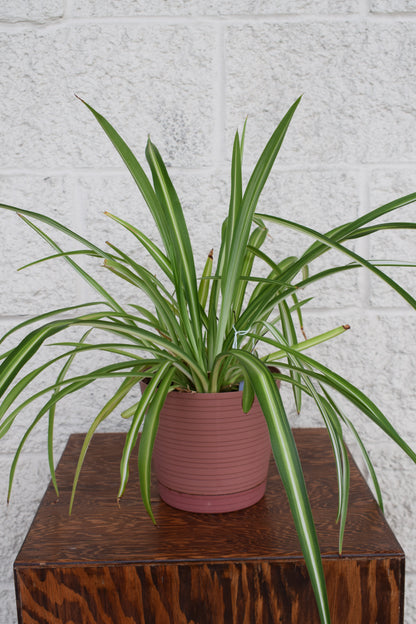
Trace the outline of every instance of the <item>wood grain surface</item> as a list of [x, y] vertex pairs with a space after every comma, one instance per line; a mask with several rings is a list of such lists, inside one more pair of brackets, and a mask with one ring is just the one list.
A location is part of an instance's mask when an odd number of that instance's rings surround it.
[[[272, 464], [265, 498], [251, 508], [226, 514], [193, 514], [173, 509], [159, 500], [155, 485], [153, 491], [154, 511], [159, 526], [154, 527], [146, 515], [138, 494], [137, 468], [133, 457], [129, 485], [119, 508], [116, 502], [123, 434], [97, 434], [92, 441], [80, 480], [72, 516], [68, 517], [68, 504], [73, 475], [83, 436], [76, 434], [70, 438], [57, 471], [61, 494], [58, 502], [51, 485], [48, 489], [15, 563], [16, 589], [20, 624], [168, 624], [320, 624], [314, 598], [280, 479]], [[399, 624], [403, 622], [404, 554], [356, 467], [352, 464], [350, 507], [342, 557], [337, 554], [338, 528], [335, 522], [337, 505], [337, 483], [330, 444], [325, 429], [302, 430], [294, 430], [304, 471], [323, 557], [333, 624]]]

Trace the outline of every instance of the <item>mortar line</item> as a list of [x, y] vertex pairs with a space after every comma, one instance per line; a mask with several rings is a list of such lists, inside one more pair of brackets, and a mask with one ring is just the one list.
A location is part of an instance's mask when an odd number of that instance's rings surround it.
[[398, 11], [394, 13], [383, 12], [377, 13], [373, 12], [369, 14], [370, 20], [376, 23], [387, 23], [392, 21], [395, 22], [414, 22], [416, 19], [416, 11], [407, 12], [401, 11], [403, 12]]
[[223, 15], [191, 15], [187, 16], [159, 15], [109, 16], [95, 17], [97, 16], [79, 17], [64, 14], [64, 16], [52, 17], [42, 21], [15, 18], [15, 21], [0, 18], [0, 32], [34, 30], [59, 29], [74, 26], [105, 24], [114, 25], [120, 24], [153, 25], [182, 25], [186, 26], [213, 25], [220, 23], [225, 24], [229, 23], [240, 25], [258, 23], [265, 25], [282, 24], [344, 23], [365, 22], [386, 23], [407, 21], [412, 22], [416, 21], [416, 11], [399, 11], [392, 13], [384, 12], [374, 13], [361, 4], [359, 10], [354, 13], [339, 14], [335, 13], [319, 14], [307, 13], [303, 14], [277, 13], [254, 15], [235, 14]]
[[370, 13], [361, 8], [356, 13], [334, 14], [292, 14], [288, 13], [252, 15], [234, 14], [217, 16], [211, 15], [179, 16], [167, 15], [103, 16], [76, 17], [72, 15], [66, 15], [49, 18], [43, 21], [16, 18], [15, 21], [0, 19], [0, 31], [23, 31], [29, 29], [35, 30], [58, 29], [74, 26], [95, 25], [126, 25], [131, 24], [148, 26], [155, 25], [174, 25], [193, 26], [224, 24], [230, 23], [237, 25], [260, 23], [265, 25], [282, 24], [345, 23], [358, 23], [368, 21], [380, 22], [385, 21], [416, 21], [416, 12], [376, 13]]
[[387, 307], [375, 306], [362, 307], [358, 305], [356, 306], [346, 306], [334, 307], [319, 307], [304, 309], [303, 314], [305, 318], [318, 315], [321, 317], [327, 318], [336, 314], [340, 316], [344, 314], [363, 312], [369, 317], [385, 316], [390, 317], [413, 318], [414, 313], [410, 308], [408, 309], [404, 307]]
[[[327, 318], [334, 315], [342, 315], [351, 313], [362, 312], [371, 317], [381, 316], [409, 318], [413, 318], [414, 313], [411, 310], [404, 307], [375, 307], [371, 306], [363, 308], [359, 306], [348, 305], [337, 307], [316, 307], [303, 310], [304, 317], [313, 317], [317, 315], [321, 317]], [[22, 322], [30, 319], [35, 315], [27, 314], [0, 314], [0, 324], [12, 322]]]
[[[416, 163], [411, 161], [405, 162], [388, 162], [354, 163], [340, 163], [310, 162], [303, 165], [298, 165], [285, 164], [279, 161], [279, 171], [286, 172], [324, 172], [328, 171], [339, 172], [349, 172], [356, 173], [359, 171], [367, 171], [371, 172], [375, 169], [402, 170], [414, 170]], [[44, 168], [14, 167], [8, 167], [0, 168], [0, 176], [49, 176], [62, 176], [79, 175], [91, 177], [98, 177], [104, 175], [108, 176], [130, 175], [122, 166], [118, 167], [105, 167], [95, 166], [93, 167]], [[210, 173], [215, 172], [215, 166], [199, 167], [180, 167], [174, 166], [169, 168], [171, 172], [187, 175]], [[223, 113], [224, 119], [222, 122], [224, 129], [222, 132], [224, 137], [225, 128], [225, 103]], [[224, 144], [222, 148], [224, 157], [225, 151]]]

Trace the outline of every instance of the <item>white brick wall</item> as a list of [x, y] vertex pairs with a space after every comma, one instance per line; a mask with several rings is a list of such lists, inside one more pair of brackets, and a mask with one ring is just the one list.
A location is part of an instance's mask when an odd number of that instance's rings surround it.
[[[87, 110], [72, 95], [77, 93], [110, 118], [140, 157], [149, 131], [170, 165], [191, 226], [192, 238], [203, 259], [211, 246], [217, 247], [217, 231], [227, 206], [229, 156], [235, 128], [249, 115], [246, 145], [247, 166], [253, 163], [275, 123], [300, 93], [304, 95], [273, 177], [266, 188], [262, 207], [324, 229], [416, 188], [416, 1], [410, 0], [209, 0], [4, 0], [0, 4], [0, 200], [47, 213], [101, 242], [109, 238], [109, 224], [102, 215], [104, 209], [144, 221], [147, 214], [120, 161]], [[370, 394], [415, 448], [416, 444], [416, 317], [404, 303], [369, 276], [351, 273], [321, 286], [305, 320], [311, 332], [349, 322], [353, 329], [338, 339], [339, 352], [333, 353], [327, 344], [319, 350], [324, 358]], [[0, 262], [1, 270], [0, 333], [26, 317], [52, 307], [84, 301], [89, 295], [87, 286], [59, 263], [17, 274], [14, 269], [43, 254], [43, 248], [19, 219], [0, 213]], [[0, 624], [16, 623], [11, 566], [48, 480], [44, 425], [35, 431], [20, 466], [10, 508], [4, 505], [8, 466], [24, 428], [24, 419], [0, 444]], [[416, 609], [416, 506], [414, 492], [415, 467], [380, 433], [359, 418], [360, 426], [379, 471], [386, 498], [386, 514], [407, 554], [406, 624], [414, 624]], [[102, 387], [84, 392], [70, 421], [58, 425], [58, 455], [71, 431], [85, 430], [109, 390]], [[370, 242], [356, 241], [362, 254], [416, 259], [415, 235], [377, 236]], [[294, 237], [275, 231], [268, 244], [289, 251]], [[416, 272], [398, 270], [393, 273], [416, 295]], [[305, 411], [296, 423], [320, 423], [315, 414]], [[398, 218], [415, 220], [416, 207], [405, 209]], [[105, 427], [110, 430], [122, 427], [116, 415]]]

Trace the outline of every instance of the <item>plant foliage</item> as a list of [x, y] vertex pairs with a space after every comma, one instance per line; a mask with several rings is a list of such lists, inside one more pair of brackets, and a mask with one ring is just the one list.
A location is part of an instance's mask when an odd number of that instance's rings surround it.
[[[296, 101], [280, 122], [258, 160], [245, 188], [242, 182], [242, 154], [244, 135], [235, 134], [231, 168], [231, 194], [228, 215], [223, 222], [216, 265], [211, 251], [201, 276], [198, 280], [193, 251], [180, 201], [156, 146], [148, 139], [145, 155], [151, 172], [151, 181], [124, 140], [104, 117], [84, 102], [123, 159], [147, 205], [161, 236], [160, 248], [135, 225], [111, 214], [107, 215], [137, 240], [137, 253], [134, 257], [113, 245], [103, 250], [58, 222], [42, 214], [2, 204], [0, 208], [15, 212], [54, 249], [54, 254], [36, 262], [62, 257], [99, 294], [99, 302], [50, 311], [24, 322], [3, 337], [2, 342], [15, 330], [34, 324], [23, 340], [0, 356], [0, 436], [4, 436], [25, 407], [43, 396], [44, 402], [21, 440], [10, 471], [10, 489], [23, 444], [42, 417], [48, 417], [48, 449], [50, 470], [55, 484], [53, 449], [55, 407], [61, 399], [96, 381], [119, 376], [121, 385], [92, 422], [81, 450], [74, 480], [71, 506], [88, 445], [97, 428], [133, 390], [144, 377], [150, 381], [140, 400], [121, 415], [132, 420], [120, 464], [121, 476], [118, 497], [122, 496], [128, 480], [128, 462], [143, 426], [138, 458], [142, 498], [153, 519], [150, 503], [150, 464], [160, 409], [168, 392], [177, 389], [204, 393], [234, 390], [244, 378], [243, 405], [247, 412], [255, 394], [260, 402], [269, 429], [274, 457], [284, 484], [323, 623], [330, 621], [320, 552], [300, 462], [276, 379], [291, 385], [297, 410], [301, 408], [302, 394], [313, 398], [321, 414], [333, 445], [339, 488], [340, 552], [346, 519], [349, 485], [349, 465], [343, 433], [348, 428], [356, 436], [373, 479], [380, 505], [381, 495], [373, 467], [355, 427], [337, 403], [339, 394], [360, 410], [416, 461], [416, 455], [376, 405], [355, 386], [305, 353], [307, 349], [342, 334], [349, 326], [342, 326], [308, 339], [299, 339], [296, 325], [302, 322], [302, 308], [310, 299], [300, 297], [310, 284], [339, 272], [363, 267], [388, 284], [416, 310], [416, 300], [381, 269], [385, 264], [404, 265], [398, 262], [383, 263], [364, 259], [344, 243], [386, 229], [415, 229], [415, 222], [379, 223], [379, 218], [416, 200], [415, 192], [323, 234], [281, 216], [256, 213], [258, 201], [300, 100]], [[138, 288], [137, 302], [125, 308], [76, 261], [82, 254], [100, 260], [110, 272]], [[296, 257], [272, 258], [261, 249], [270, 225], [291, 229], [311, 238], [311, 244]], [[47, 340], [72, 327], [80, 327], [83, 336], [77, 341], [66, 342], [66, 352], [37, 367], [25, 368]], [[116, 355], [113, 363], [73, 377], [69, 373], [75, 355], [106, 351]], [[63, 363], [55, 384], [39, 389], [22, 401], [22, 394], [49, 365]], [[315, 273], [308, 272], [312, 262], [334, 248], [345, 261]], [[65, 252], [41, 227], [50, 226], [73, 240], [80, 248]], [[146, 251], [160, 270], [159, 278], [143, 266], [140, 259]], [[92, 331], [108, 334], [108, 342], [89, 341]], [[254, 267], [260, 262], [266, 269], [263, 278], [254, 274]], [[149, 309], [139, 305], [142, 293], [152, 302]]]

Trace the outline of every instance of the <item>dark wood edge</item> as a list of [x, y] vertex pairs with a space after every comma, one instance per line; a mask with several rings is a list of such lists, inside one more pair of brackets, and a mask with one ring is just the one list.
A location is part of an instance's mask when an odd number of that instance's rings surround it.
[[[303, 556], [290, 556], [245, 557], [228, 559], [222, 558], [214, 558], [206, 559], [202, 558], [188, 559], [140, 559], [140, 562], [135, 562], [131, 560], [118, 560], [114, 564], [105, 560], [101, 561], [97, 561], [61, 562], [59, 564], [47, 562], [39, 562], [23, 563], [15, 562], [13, 568], [16, 575], [19, 571], [27, 569], [49, 569], [97, 567], [109, 567], [132, 566], [143, 565], [157, 567], [161, 565], [217, 565], [223, 563], [224, 565], [244, 563], [276, 563], [293, 562], [294, 564], [304, 562]], [[401, 566], [401, 571], [404, 577], [405, 563], [405, 556], [403, 552], [389, 552], [376, 555], [373, 553], [365, 553], [346, 555], [322, 555], [322, 561], [349, 560], [387, 560], [391, 559], [400, 560]]]
[[23, 606], [20, 593], [20, 589], [19, 576], [18, 571], [14, 565], [13, 571], [14, 573], [14, 582], [16, 599], [17, 613], [18, 624], [23, 624], [22, 617]]

